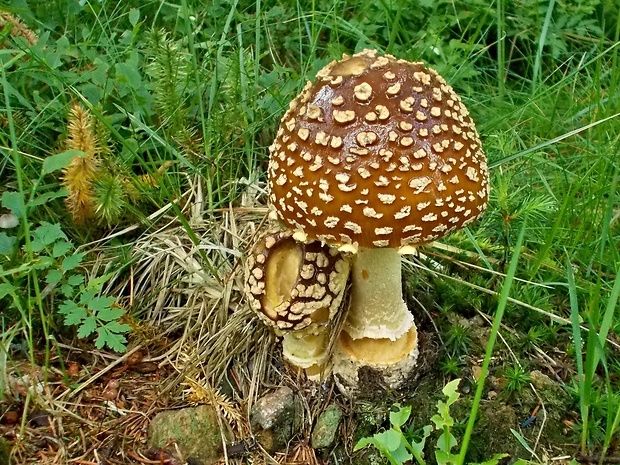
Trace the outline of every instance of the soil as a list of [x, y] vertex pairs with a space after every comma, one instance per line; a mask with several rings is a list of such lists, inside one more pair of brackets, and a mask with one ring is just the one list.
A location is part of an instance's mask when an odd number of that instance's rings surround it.
[[[122, 357], [86, 349], [78, 350], [63, 345], [55, 349], [64, 359], [54, 359], [47, 371], [20, 361], [14, 352], [8, 368], [11, 388], [0, 401], [0, 459], [9, 447], [14, 464], [180, 464], [171, 454], [173, 444], [158, 451], [147, 447], [147, 433], [149, 422], [159, 411], [189, 405], [180, 386], [174, 384], [175, 370], [166, 362], [155, 362], [165, 348], [143, 344]], [[396, 403], [413, 405], [412, 415], [405, 431], [414, 437], [436, 412], [442, 388], [450, 379], [438, 366], [443, 350], [428, 314], [416, 314], [420, 332], [420, 367], [408, 383], [398, 391], [387, 392], [381, 389], [382, 383], [371, 370], [364, 370], [365, 386], [373, 387], [353, 402], [340, 395], [329, 380], [319, 385], [302, 380], [283, 365], [276, 354], [273, 359], [279, 378], [269, 380], [269, 388], [286, 384], [302, 397], [306, 406], [303, 431], [289, 443], [289, 449], [272, 455], [280, 464], [366, 464], [385, 463], [376, 452], [370, 449], [352, 453], [356, 441], [389, 427], [389, 412]], [[575, 434], [572, 428], [576, 418], [571, 397], [567, 394], [553, 369], [540, 362], [532, 361], [531, 384], [518, 393], [507, 391], [504, 380], [496, 376], [498, 368], [509, 354], [498, 346], [485, 389], [477, 423], [469, 449], [468, 462], [482, 462], [497, 453], [509, 453], [508, 463], [520, 458], [532, 460], [532, 455], [520, 442], [513, 430], [535, 451], [540, 459], [546, 458], [562, 464], [560, 457], [574, 457], [577, 451]], [[453, 377], [462, 377], [460, 387], [461, 397], [450, 411], [456, 422], [454, 430], [458, 441], [463, 433], [474, 393], [485, 337], [485, 325], [471, 320], [478, 343], [464, 360], [461, 372]], [[338, 441], [332, 448], [314, 451], [309, 446], [312, 424], [329, 402], [338, 402], [344, 413]], [[271, 463], [255, 442], [248, 426], [235, 429], [250, 432], [236, 439], [228, 463], [247, 464]], [[438, 438], [435, 434], [427, 440], [426, 458], [433, 464], [433, 446]], [[243, 402], [236, 401], [240, 412], [246, 412]], [[229, 398], [239, 398], [233, 387]], [[45, 358], [40, 353], [40, 367]]]

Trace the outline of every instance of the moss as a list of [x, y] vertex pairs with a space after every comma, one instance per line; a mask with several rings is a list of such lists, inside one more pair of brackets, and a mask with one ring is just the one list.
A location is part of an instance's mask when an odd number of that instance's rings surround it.
[[11, 443], [5, 439], [1, 437], [0, 438], [0, 465], [7, 465], [11, 462], [9, 462], [11, 449]]

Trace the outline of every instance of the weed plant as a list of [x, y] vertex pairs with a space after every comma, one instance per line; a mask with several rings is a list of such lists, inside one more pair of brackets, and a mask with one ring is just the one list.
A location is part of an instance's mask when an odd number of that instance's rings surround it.
[[[202, 215], [218, 221], [220, 210], [236, 205], [249, 184], [263, 187], [268, 149], [284, 109], [309, 78], [328, 61], [368, 47], [411, 60], [422, 60], [439, 71], [464, 99], [480, 131], [489, 160], [493, 187], [489, 211], [478, 224], [443, 241], [444, 249], [425, 247], [425, 253], [441, 266], [422, 269], [424, 287], [432, 295], [444, 342], [448, 341], [442, 369], [454, 377], [469, 354], [483, 356], [458, 453], [449, 446], [450, 462], [464, 464], [487, 377], [524, 358], [524, 366], [547, 366], [541, 352], [563, 358], [565, 388], [574, 395], [578, 420], [574, 429], [581, 454], [607, 455], [620, 433], [619, 375], [620, 293], [620, 101], [620, 16], [617, 4], [607, 0], [438, 1], [420, 0], [371, 2], [255, 0], [144, 2], [61, 1], [16, 1], [0, 5], [0, 100], [0, 303], [1, 313], [0, 361], [8, 365], [24, 345], [31, 364], [46, 365], [57, 341], [79, 337], [121, 352], [125, 348], [129, 317], [140, 317], [139, 302], [126, 306], [127, 295], [111, 296], [105, 292], [107, 281], [125, 279], [132, 262], [130, 254], [117, 254], [162, 222], [163, 213], [175, 216], [195, 245], [199, 244], [183, 199], [200, 184]], [[484, 347], [465, 329], [446, 325], [450, 313], [486, 318], [488, 330]], [[514, 394], [527, 387], [529, 372], [506, 369]], [[92, 266], [99, 257], [109, 257], [105, 269]], [[81, 144], [76, 139], [76, 130], [92, 137]], [[208, 272], [218, 276], [200, 249]], [[0, 381], [0, 399], [6, 386]]]

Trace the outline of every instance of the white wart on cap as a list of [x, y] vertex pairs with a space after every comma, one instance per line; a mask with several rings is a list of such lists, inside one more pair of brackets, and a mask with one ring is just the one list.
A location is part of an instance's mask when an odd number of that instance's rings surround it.
[[432, 241], [474, 221], [485, 209], [489, 191], [487, 164], [476, 128], [460, 98], [439, 74], [420, 63], [412, 63], [389, 56], [378, 56], [375, 51], [366, 50], [338, 62], [334, 61], [318, 72], [315, 83], [308, 83], [300, 95], [292, 101], [270, 150], [269, 175], [270, 202], [282, 222], [312, 239], [339, 245], [349, 244], [366, 248], [401, 247]]

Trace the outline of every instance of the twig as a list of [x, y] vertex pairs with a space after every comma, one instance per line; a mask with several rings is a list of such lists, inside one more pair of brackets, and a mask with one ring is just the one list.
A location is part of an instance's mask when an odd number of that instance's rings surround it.
[[620, 457], [602, 457], [599, 455], [595, 455], [593, 456], [576, 456], [576, 460], [581, 463], [603, 463], [620, 464]]
[[78, 393], [88, 386], [97, 379], [110, 371], [115, 367], [120, 364], [125, 362], [130, 356], [142, 348], [142, 344], [135, 347], [116, 360], [112, 362], [105, 368], [100, 371], [87, 380], [74, 390], [68, 390], [61, 394], [58, 399], [60, 399], [66, 395], [70, 398], [74, 397]]

